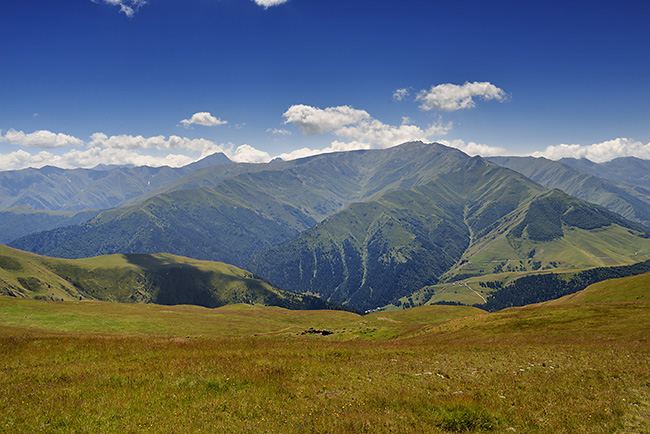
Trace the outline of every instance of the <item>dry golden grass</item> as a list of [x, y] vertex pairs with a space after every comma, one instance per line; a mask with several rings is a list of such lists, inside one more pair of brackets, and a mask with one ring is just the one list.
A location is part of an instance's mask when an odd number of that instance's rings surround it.
[[[538, 433], [647, 433], [650, 422], [650, 303], [561, 307], [540, 307], [461, 317], [445, 321], [440, 311], [419, 310], [364, 316], [327, 312], [294, 313], [282, 310], [237, 306], [225, 311], [151, 306], [176, 320], [182, 317], [192, 331], [192, 315], [174, 317], [188, 312], [207, 325], [211, 315], [218, 315], [222, 330], [230, 324], [239, 331], [231, 335], [179, 333], [182, 324], [171, 325], [163, 332], [135, 333], [132, 320], [126, 333], [101, 333], [82, 331], [48, 331], [46, 327], [0, 327], [0, 432], [23, 433], [171, 432], [288, 433], [444, 433], [451, 432]], [[326, 329], [329, 323], [334, 335], [298, 334], [308, 324]], [[119, 319], [119, 310], [133, 305], [100, 305]], [[270, 334], [261, 334], [255, 324], [266, 324]], [[247, 323], [253, 331], [241, 333]], [[147, 324], [147, 317], [140, 317], [140, 325]]]

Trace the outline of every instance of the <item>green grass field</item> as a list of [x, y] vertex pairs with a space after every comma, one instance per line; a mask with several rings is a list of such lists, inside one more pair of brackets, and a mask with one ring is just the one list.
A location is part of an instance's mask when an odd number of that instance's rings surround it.
[[[291, 311], [280, 308], [240, 305], [211, 309], [188, 306], [167, 306], [97, 302], [53, 302], [0, 297], [0, 433], [71, 433], [138, 432], [167, 433], [455, 433], [645, 433], [650, 422], [650, 302], [541, 305], [489, 314], [469, 307], [431, 306], [360, 316], [345, 311]], [[333, 334], [315, 333], [326, 329]]]

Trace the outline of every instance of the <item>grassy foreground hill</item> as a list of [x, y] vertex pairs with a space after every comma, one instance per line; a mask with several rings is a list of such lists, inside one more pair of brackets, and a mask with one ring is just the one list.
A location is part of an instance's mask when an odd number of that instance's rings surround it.
[[355, 434], [360, 433], [512, 433], [547, 434], [644, 433], [650, 423], [650, 302], [579, 304], [518, 308], [490, 314], [469, 307], [431, 306], [360, 316], [347, 311], [290, 311], [274, 307], [239, 305], [210, 309], [193, 306], [167, 306], [97, 302], [53, 302], [0, 297], [0, 431], [16, 433], [150, 432], [309, 433]]
[[596, 283], [577, 293], [565, 296], [558, 299], [546, 302], [548, 305], [558, 305], [584, 303], [600, 303], [650, 301], [650, 272], [638, 275], [608, 280]]
[[210, 307], [216, 307], [229, 304], [244, 303], [277, 306], [296, 309], [328, 309], [334, 306], [315, 297], [281, 290], [243, 270], [228, 264], [195, 260], [168, 254], [148, 255], [144, 254], [114, 255], [75, 260], [51, 258], [19, 251], [0, 245], [0, 294], [16, 297], [57, 300], [101, 300], [128, 303], [154, 303], [166, 305], [189, 304]]

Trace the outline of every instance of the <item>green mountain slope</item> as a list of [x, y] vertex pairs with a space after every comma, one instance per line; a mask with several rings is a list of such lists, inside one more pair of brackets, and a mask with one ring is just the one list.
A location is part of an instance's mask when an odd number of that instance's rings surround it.
[[315, 222], [297, 208], [279, 202], [255, 189], [249, 190], [246, 185], [232, 181], [227, 183], [229, 188], [237, 189], [237, 195], [230, 196], [226, 193], [207, 188], [187, 191], [179, 191], [154, 197], [142, 204], [104, 212], [92, 220], [82, 225], [68, 227], [33, 235], [14, 241], [10, 246], [36, 253], [59, 257], [86, 257], [120, 252], [125, 253], [170, 252], [175, 254], [202, 259], [218, 259], [224, 262], [243, 265], [252, 253], [293, 238], [302, 230]]
[[650, 190], [637, 186], [619, 181], [608, 180], [598, 175], [598, 170], [590, 170], [586, 173], [580, 172], [580, 167], [575, 168], [561, 161], [552, 161], [544, 158], [522, 157], [490, 157], [489, 160], [498, 164], [516, 171], [546, 187], [552, 189], [556, 188], [578, 198], [598, 204], [631, 220], [639, 222], [650, 227]]
[[[164, 187], [169, 191], [133, 205], [106, 211], [86, 223], [28, 236], [10, 243], [14, 247], [52, 256], [85, 257], [116, 253], [144, 253], [167, 252], [200, 259], [217, 260], [248, 268], [286, 289], [317, 294], [332, 301], [366, 309], [379, 307], [435, 284], [488, 274], [537, 272], [548, 268], [579, 269], [636, 262], [647, 258], [649, 251], [644, 229], [603, 208], [573, 198], [558, 190], [550, 191], [521, 174], [442, 145], [414, 142], [388, 149], [326, 154], [288, 162], [278, 161], [264, 165], [228, 165], [207, 167]], [[469, 296], [484, 298], [474, 291]]]
[[244, 303], [277, 306], [294, 309], [326, 309], [334, 307], [318, 298], [281, 290], [241, 269], [228, 264], [196, 260], [167, 254], [151, 255], [115, 255], [76, 260], [59, 259], [35, 255], [0, 246], [0, 294], [23, 298], [66, 300], [77, 300], [88, 299], [131, 303], [138, 302], [171, 305], [190, 304], [208, 307], [216, 307], [229, 304]]
[[507, 215], [519, 206], [545, 190], [516, 173], [476, 158], [468, 159], [455, 171], [441, 176], [429, 183], [412, 189], [386, 193], [373, 200], [352, 205], [287, 243], [259, 254], [249, 265], [251, 269], [284, 287], [318, 294], [324, 298], [366, 309], [375, 308], [435, 282], [458, 262], [475, 237], [485, 232], [497, 220]]
[[423, 186], [387, 193], [373, 200], [352, 205], [287, 243], [259, 254], [249, 265], [250, 269], [285, 288], [317, 294], [329, 300], [366, 309], [378, 307], [439, 281], [502, 271], [503, 263], [524, 261], [533, 258], [541, 267], [562, 259], [572, 266], [583, 267], [639, 261], [639, 251], [648, 256], [650, 249], [643, 229], [606, 210], [571, 197], [557, 190], [549, 192], [516, 172], [474, 158]]
[[66, 226], [80, 224], [89, 220], [99, 214], [101, 210], [69, 211], [45, 211], [26, 208], [15, 207], [0, 212], [0, 244], [7, 244], [11, 241], [33, 233], [44, 231]]
[[603, 208], [572, 197], [558, 190], [553, 190], [542, 194], [523, 207], [515, 211], [506, 219], [496, 222], [492, 231], [476, 241], [465, 253], [461, 262], [449, 272], [447, 277], [479, 275], [507, 271], [533, 271], [559, 267], [571, 269], [634, 263], [650, 257], [650, 242], [645, 228]]
[[[141, 202], [156, 195], [179, 190], [186, 190], [204, 187], [213, 187], [228, 178], [252, 175], [262, 172], [288, 172], [302, 183], [318, 190], [325, 189], [346, 204], [359, 201], [385, 191], [408, 188], [428, 182], [436, 175], [451, 170], [458, 162], [470, 157], [456, 149], [435, 143], [410, 142], [389, 149], [353, 151], [323, 154], [290, 161], [274, 161], [264, 164], [237, 164], [213, 166], [192, 173], [174, 182], [125, 203], [132, 204]], [[269, 187], [276, 188], [279, 184], [271, 178]]]
[[[155, 196], [139, 204], [105, 212], [88, 223], [28, 236], [10, 243], [13, 247], [45, 255], [73, 258], [115, 253], [135, 253], [168, 252], [201, 259], [218, 260], [244, 267], [253, 255], [272, 246], [285, 242], [351, 203], [388, 191], [423, 184], [439, 173], [451, 170], [459, 164], [471, 160], [468, 156], [457, 150], [436, 144], [425, 144], [416, 142], [385, 150], [361, 151], [321, 155], [288, 163], [279, 162], [257, 165], [256, 169], [222, 179], [225, 173], [238, 172], [237, 165], [211, 167], [190, 175], [183, 186], [193, 185], [197, 178], [208, 183], [221, 179], [215, 186], [175, 191]], [[285, 166], [285, 170], [258, 170], [263, 167], [276, 168]]]

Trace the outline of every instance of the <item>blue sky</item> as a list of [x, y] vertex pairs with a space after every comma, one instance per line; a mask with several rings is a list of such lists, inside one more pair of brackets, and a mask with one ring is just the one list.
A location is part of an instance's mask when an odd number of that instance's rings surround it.
[[0, 6], [0, 171], [49, 164], [67, 167], [91, 167], [99, 163], [116, 164], [182, 165], [215, 151], [223, 151], [237, 161], [264, 161], [276, 156], [292, 158], [323, 151], [388, 147], [413, 139], [444, 142], [473, 154], [544, 155], [549, 157], [576, 156], [601, 161], [630, 154], [650, 159], [650, 33], [647, 29], [650, 5], [647, 0], [619, 1], [391, 1], [373, 0], [6, 0]]

